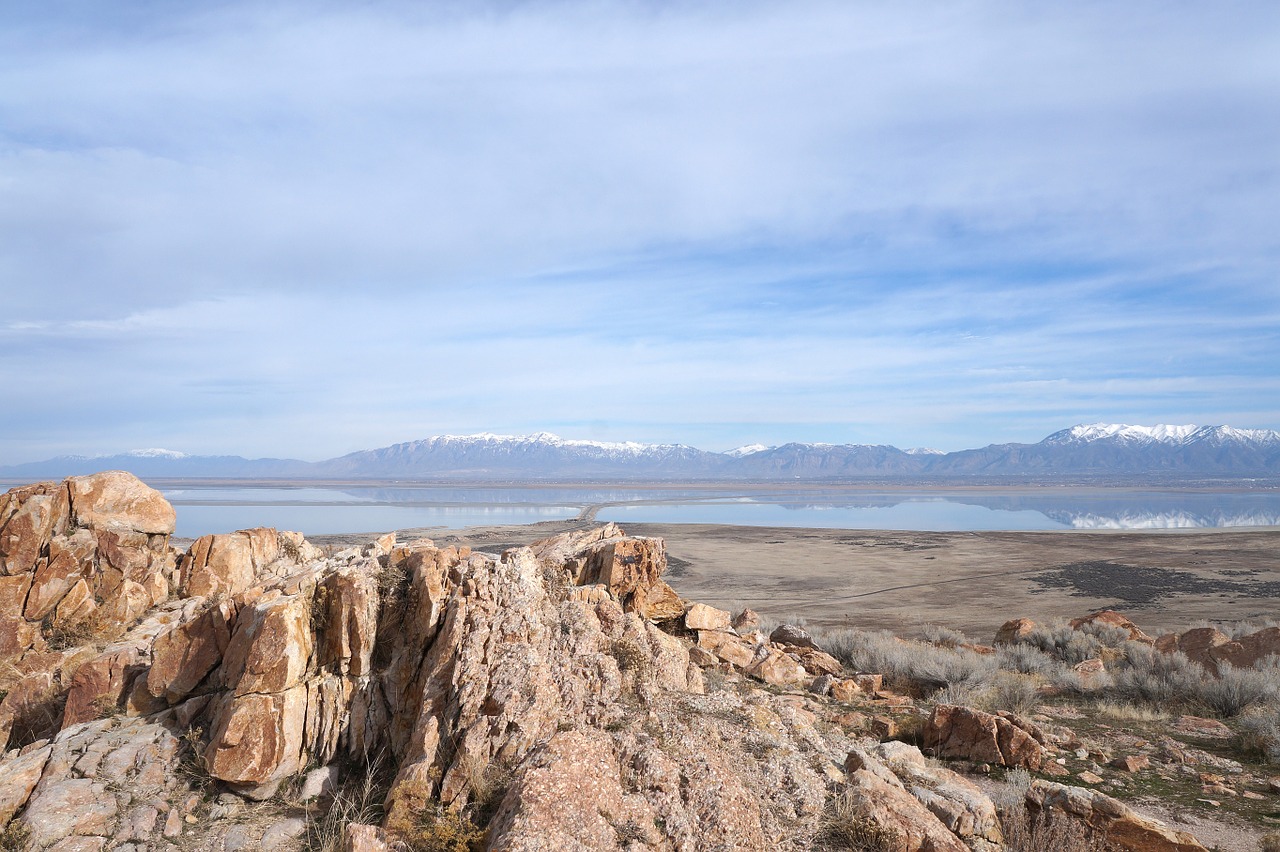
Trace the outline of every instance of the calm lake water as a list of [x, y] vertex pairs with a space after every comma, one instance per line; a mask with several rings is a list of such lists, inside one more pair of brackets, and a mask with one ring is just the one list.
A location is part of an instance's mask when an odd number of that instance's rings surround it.
[[602, 487], [467, 488], [424, 487], [276, 488], [164, 488], [164, 493], [177, 510], [177, 535], [188, 537], [261, 525], [296, 530], [311, 535], [416, 528], [462, 529], [469, 526], [519, 524], [572, 518], [594, 506], [596, 520], [641, 523], [701, 523], [782, 527], [957, 531], [974, 530], [1161, 529], [1280, 525], [1280, 491], [1171, 491], [1015, 489], [981, 491], [832, 489], [793, 491]]

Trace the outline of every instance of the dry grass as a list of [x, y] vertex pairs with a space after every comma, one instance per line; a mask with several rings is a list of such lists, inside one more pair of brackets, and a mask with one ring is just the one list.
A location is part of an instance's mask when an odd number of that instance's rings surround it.
[[1169, 713], [1157, 707], [1146, 705], [1104, 700], [1089, 705], [1092, 715], [1111, 721], [1151, 723], [1164, 721], [1169, 718]]
[[1259, 852], [1280, 852], [1280, 832], [1271, 832], [1261, 838], [1259, 842]]
[[378, 825], [384, 816], [383, 804], [388, 784], [383, 758], [380, 754], [370, 759], [356, 771], [347, 773], [347, 782], [336, 791], [325, 813], [318, 819], [308, 812], [306, 846], [308, 852], [339, 852], [343, 847], [346, 826], [353, 824]]
[[1117, 848], [1108, 843], [1084, 824], [1063, 814], [1051, 814], [1042, 812], [1033, 817], [1023, 808], [998, 812], [1005, 837], [1005, 852], [1092, 852], [1120, 852]]
[[814, 838], [815, 848], [825, 850], [853, 850], [857, 852], [906, 852], [908, 845], [905, 839], [894, 829], [878, 824], [859, 810], [855, 799], [846, 791], [830, 798], [822, 815], [818, 831]]

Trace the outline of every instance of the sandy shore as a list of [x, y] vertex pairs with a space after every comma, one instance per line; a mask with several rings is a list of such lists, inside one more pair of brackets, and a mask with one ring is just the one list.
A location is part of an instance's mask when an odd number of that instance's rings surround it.
[[[1126, 611], [1149, 632], [1184, 629], [1201, 621], [1280, 619], [1280, 528], [1145, 532], [903, 532], [694, 525], [631, 524], [628, 533], [666, 538], [671, 565], [668, 579], [682, 596], [730, 609], [748, 606], [775, 618], [912, 633], [932, 622], [961, 630], [985, 642], [1005, 620], [1023, 615], [1041, 621], [1074, 617], [1104, 606]], [[478, 550], [499, 551], [585, 524], [581, 521], [560, 521], [521, 526], [478, 527], [458, 532], [421, 531], [442, 544], [466, 544]], [[317, 544], [364, 540], [368, 536], [317, 536]], [[400, 531], [402, 540], [416, 535], [415, 531]]]

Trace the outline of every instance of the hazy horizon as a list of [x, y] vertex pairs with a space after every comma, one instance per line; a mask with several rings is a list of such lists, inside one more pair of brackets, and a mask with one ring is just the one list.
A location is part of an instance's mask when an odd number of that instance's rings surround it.
[[160, 447], [191, 453], [319, 459], [439, 434], [551, 432], [572, 439], [688, 444], [710, 450], [798, 441], [960, 449], [1008, 442], [1032, 443], [1075, 423], [1197, 424], [1280, 430], [1280, 231], [1280, 8], [1272, 4], [962, 4], [559, 2], [444, 4], [97, 3], [8, 3], [0, 13], [0, 464]]

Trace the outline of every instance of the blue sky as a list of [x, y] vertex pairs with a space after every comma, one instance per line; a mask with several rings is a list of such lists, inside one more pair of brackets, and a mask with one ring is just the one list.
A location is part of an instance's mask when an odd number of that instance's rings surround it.
[[568, 437], [688, 443], [709, 449], [797, 440], [958, 447], [1036, 439], [1075, 422], [1194, 423], [1280, 429], [1280, 7], [1273, 3], [567, 3], [5, 3], [0, 20], [0, 463], [158, 446], [193, 452], [318, 458], [440, 433], [553, 431]]

